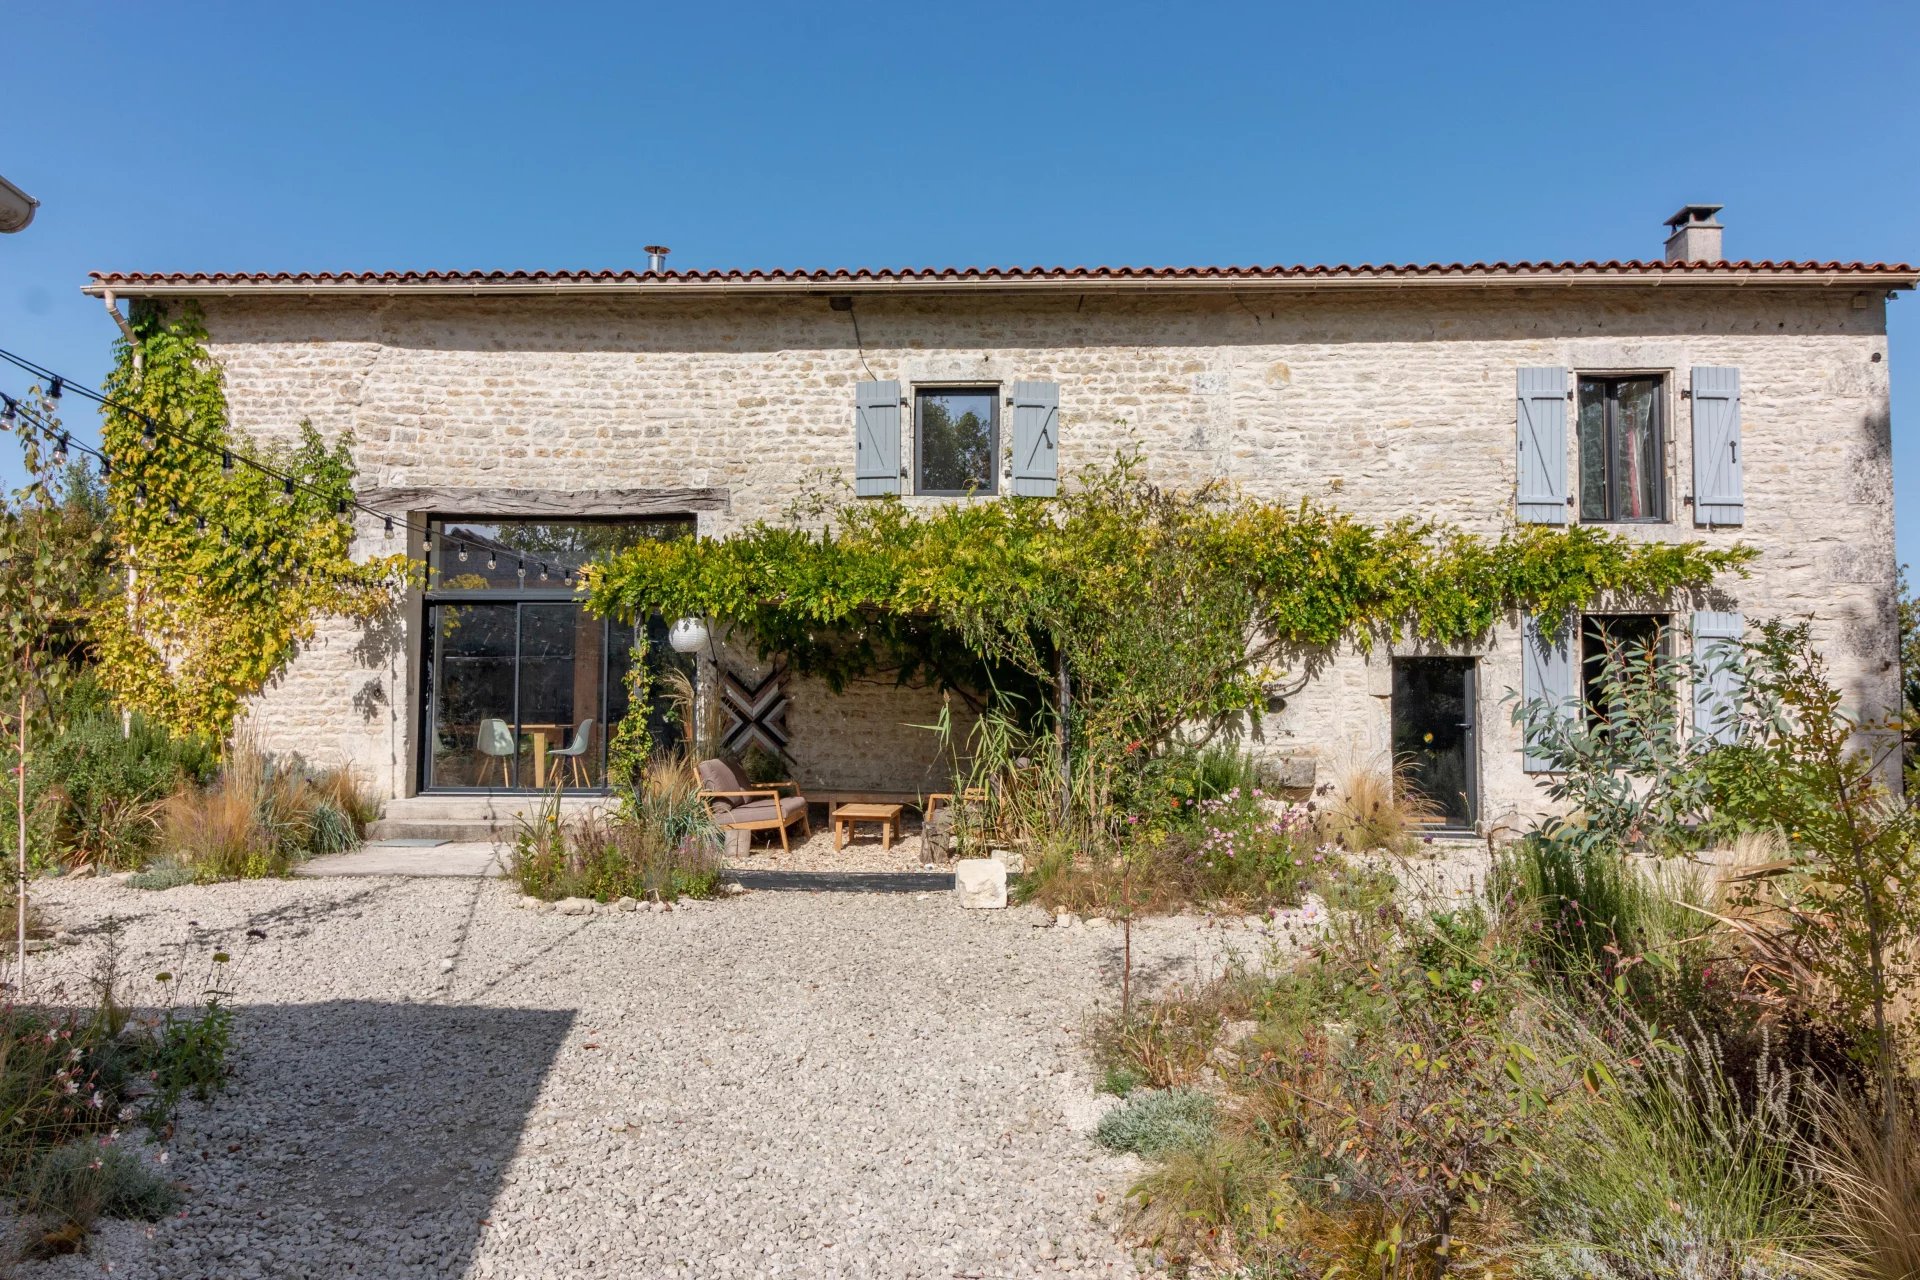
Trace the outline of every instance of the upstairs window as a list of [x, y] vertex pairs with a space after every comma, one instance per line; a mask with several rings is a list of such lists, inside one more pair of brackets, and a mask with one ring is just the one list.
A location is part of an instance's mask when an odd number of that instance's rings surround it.
[[1654, 376], [1607, 378], [1581, 376], [1578, 387], [1579, 510], [1582, 523], [1665, 521], [1664, 415], [1662, 381]]
[[920, 388], [915, 396], [916, 493], [932, 495], [995, 495], [999, 453], [999, 395], [995, 388]]

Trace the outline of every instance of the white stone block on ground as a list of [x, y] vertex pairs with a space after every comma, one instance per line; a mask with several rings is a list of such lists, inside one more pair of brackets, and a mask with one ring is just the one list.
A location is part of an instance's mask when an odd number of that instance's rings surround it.
[[991, 909], [1004, 908], [1007, 904], [1007, 868], [1002, 862], [991, 858], [960, 859], [954, 863], [956, 901], [960, 907], [970, 909]]

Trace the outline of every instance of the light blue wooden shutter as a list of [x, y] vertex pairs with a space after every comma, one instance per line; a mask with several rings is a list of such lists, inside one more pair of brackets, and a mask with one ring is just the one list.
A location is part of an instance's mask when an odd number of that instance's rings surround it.
[[1017, 496], [1055, 496], [1058, 491], [1058, 422], [1059, 388], [1055, 382], [1019, 381], [1013, 384], [1012, 493]]
[[1567, 413], [1567, 370], [1563, 367], [1520, 367], [1517, 372], [1517, 516], [1520, 523], [1567, 524], [1568, 518]]
[[1740, 688], [1740, 673], [1731, 663], [1743, 636], [1743, 615], [1739, 613], [1715, 612], [1695, 612], [1692, 620], [1693, 654], [1697, 669], [1694, 690], [1694, 727], [1696, 734], [1720, 742], [1732, 741], [1734, 734]]
[[[1522, 628], [1522, 699], [1524, 705], [1544, 699], [1551, 703], [1555, 717], [1567, 718], [1576, 713], [1570, 621], [1564, 617], [1557, 622], [1527, 617]], [[1523, 746], [1523, 766], [1526, 772], [1546, 772], [1550, 762]]]
[[901, 437], [900, 386], [898, 380], [858, 382], [856, 386], [856, 495], [863, 497], [901, 493], [900, 459]]
[[1741, 448], [1740, 370], [1733, 367], [1695, 366], [1692, 371], [1693, 476], [1695, 524], [1704, 525], [1739, 525], [1744, 523], [1743, 472]]

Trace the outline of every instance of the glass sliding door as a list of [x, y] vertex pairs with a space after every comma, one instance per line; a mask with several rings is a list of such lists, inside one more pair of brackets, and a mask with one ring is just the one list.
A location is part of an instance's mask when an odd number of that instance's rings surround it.
[[[579, 565], [595, 555], [648, 537], [685, 536], [692, 531], [688, 521], [573, 523], [434, 520], [424, 630], [422, 790], [599, 790], [605, 788], [607, 732], [626, 713], [634, 626], [591, 616], [575, 598], [573, 586]], [[682, 659], [666, 645], [666, 624], [656, 617], [648, 620], [648, 664], [656, 677]], [[649, 722], [656, 749], [671, 749], [680, 737], [678, 725], [656, 697]]]
[[512, 754], [504, 749], [516, 719], [517, 608], [513, 604], [432, 605], [427, 616], [436, 657], [429, 665], [436, 691], [431, 737], [430, 775], [433, 785], [463, 787], [513, 787]]

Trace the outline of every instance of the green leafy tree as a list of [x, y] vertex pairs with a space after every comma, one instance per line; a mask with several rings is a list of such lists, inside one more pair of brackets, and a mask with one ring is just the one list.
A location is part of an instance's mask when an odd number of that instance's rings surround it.
[[1835, 1016], [1864, 1033], [1865, 1056], [1878, 1075], [1887, 1133], [1894, 1131], [1902, 1087], [1901, 1053], [1920, 1027], [1899, 1024], [1895, 1012], [1920, 979], [1920, 818], [1887, 787], [1901, 721], [1847, 712], [1806, 623], [1768, 622], [1750, 647], [1745, 691], [1741, 700], [1742, 744], [1712, 758], [1715, 808], [1730, 822], [1778, 832], [1786, 842], [1788, 858], [1755, 874], [1755, 884], [1771, 884], [1788, 917], [1787, 929], [1774, 937], [1775, 975], [1784, 981], [1807, 984], [1830, 999]]
[[0, 505], [0, 637], [4, 637], [5, 661], [0, 663], [0, 711], [9, 727], [13, 759], [8, 800], [16, 846], [15, 876], [4, 916], [10, 916], [23, 975], [27, 924], [28, 768], [33, 739], [62, 698], [89, 643], [104, 580], [107, 540], [94, 497], [81, 474], [59, 462], [50, 447], [60, 429], [50, 402], [37, 394], [29, 396], [15, 425], [29, 482]]

